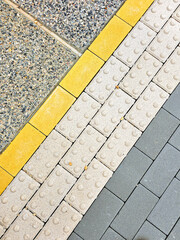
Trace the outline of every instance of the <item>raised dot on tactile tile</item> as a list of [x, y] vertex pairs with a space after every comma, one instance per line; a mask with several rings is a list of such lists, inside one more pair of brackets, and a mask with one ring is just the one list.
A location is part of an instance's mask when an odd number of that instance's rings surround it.
[[10, 190], [12, 193], [16, 192], [16, 190], [15, 186], [12, 186], [10, 189]]
[[43, 212], [42, 210], [41, 215], [43, 218], [46, 218], [47, 214], [44, 210]]
[[110, 143], [107, 144], [107, 146], [109, 149], [113, 149], [114, 145], [114, 144], [110, 142]]
[[48, 150], [48, 145], [46, 144], [44, 144], [43, 148], [45, 149], [43, 150]]
[[13, 229], [15, 232], [19, 232], [20, 228], [19, 225], [15, 225], [13, 228]]
[[155, 91], [155, 87], [153, 86], [151, 86], [150, 89], [151, 92], [154, 92]]
[[101, 78], [97, 78], [96, 81], [97, 83], [101, 83], [102, 81], [102, 79]]
[[28, 214], [26, 213], [22, 215], [22, 218], [25, 222], [28, 218]]
[[81, 110], [80, 109], [80, 107], [78, 106], [74, 106], [74, 110], [77, 111]]
[[9, 221], [10, 220], [9, 217], [5, 216], [2, 220], [6, 225]]
[[25, 178], [25, 177], [21, 175], [21, 177], [20, 175], [18, 179], [20, 182], [24, 182]]
[[144, 121], [140, 121], [139, 124], [142, 128], [143, 127], [145, 126], [145, 122]]
[[153, 45], [152, 47], [151, 45], [150, 50], [154, 52], [156, 49]]
[[144, 85], [145, 83], [145, 81], [144, 80], [140, 80], [139, 83], [140, 85]]
[[136, 88], [135, 88], [132, 90], [133, 94], [137, 95], [139, 92], [140, 91]]
[[80, 172], [80, 168], [79, 167], [75, 167], [74, 170], [75, 174], [76, 173]]
[[69, 198], [70, 201], [73, 202], [75, 201], [75, 196], [73, 195], [72, 194]]
[[72, 182], [70, 178], [66, 178], [66, 182], [67, 184], [71, 184], [71, 182]]
[[160, 96], [163, 100], [163, 98], [167, 98], [166, 97], [165, 93], [160, 93]]
[[84, 95], [82, 98], [83, 103], [84, 102], [87, 102], [88, 99], [87, 96]]
[[25, 194], [22, 194], [20, 197], [21, 200], [24, 201], [28, 198], [27, 197]]
[[150, 19], [147, 15], [145, 18], [145, 22], [146, 20], [147, 22], [151, 20]]
[[142, 105], [141, 104], [137, 104], [136, 107], [137, 110], [141, 110], [142, 109]]
[[44, 231], [44, 235], [46, 236], [50, 236], [51, 232], [52, 231], [48, 229]]
[[65, 226], [63, 229], [64, 232], [67, 233], [70, 231], [70, 227], [69, 226]]
[[158, 62], [154, 62], [153, 65], [155, 67], [159, 67], [159, 63]]
[[55, 174], [57, 175], [55, 176], [61, 176], [61, 171], [60, 170], [56, 170]]
[[49, 202], [50, 205], [53, 206], [55, 205], [55, 200], [51, 199]]
[[36, 155], [36, 159], [37, 161], [41, 160], [41, 157], [38, 155]]
[[180, 80], [180, 76], [176, 75], [175, 76], [174, 74], [173, 79], [176, 81]]
[[93, 153], [95, 151], [95, 147], [94, 146], [90, 146], [92, 147], [89, 147], [89, 151]]
[[123, 84], [123, 85], [125, 88], [129, 86], [128, 82], [124, 81]]
[[102, 138], [98, 136], [96, 139], [97, 142], [102, 142]]
[[34, 168], [32, 164], [27, 167], [29, 171], [32, 171]]
[[68, 209], [67, 210], [67, 206], [66, 208], [65, 206], [61, 208], [61, 212], [66, 213]]
[[103, 177], [107, 177], [108, 176], [108, 172], [107, 171], [103, 171], [103, 175], [102, 173]]
[[117, 76], [113, 76], [113, 79], [114, 81], [118, 81], [119, 80]]
[[80, 204], [80, 209], [83, 210], [87, 207], [86, 206], [85, 203], [81, 203], [83, 204]]
[[91, 199], [93, 198], [93, 193], [89, 192], [87, 195], [88, 198]]
[[174, 41], [178, 41], [179, 39], [180, 38], [176, 35], [174, 35], [173, 39]]
[[135, 130], [132, 131], [132, 136], [137, 137], [137, 131]]
[[84, 145], [85, 144], [85, 140], [81, 138], [80, 140], [79, 138], [79, 143], [80, 145]]
[[53, 217], [53, 222], [55, 225], [59, 224], [60, 221], [59, 218], [55, 217], [54, 219]]
[[143, 98], [143, 100], [148, 101], [149, 99], [150, 98], [146, 95], [144, 95]]
[[146, 115], [149, 119], [152, 115], [150, 112], [147, 112]]
[[139, 54], [139, 50], [138, 49], [134, 49], [134, 52], [135, 54]]
[[42, 198], [44, 198], [46, 194], [45, 195], [45, 191], [44, 193], [43, 191], [39, 193], [39, 197]]
[[72, 130], [69, 134], [69, 135], [71, 138], [75, 138], [75, 134]]
[[55, 140], [57, 140], [57, 136], [54, 132], [52, 135], [52, 139]]
[[98, 169], [99, 165], [97, 163], [93, 163], [92, 167], [95, 169]]
[[129, 117], [131, 120], [134, 120], [135, 117], [134, 114], [130, 114]]
[[33, 201], [30, 205], [32, 209], [35, 209], [37, 206], [38, 205], [34, 202]]
[[7, 197], [3, 197], [1, 200], [2, 203], [4, 204], [8, 203], [8, 198]]
[[127, 57], [127, 62], [130, 63], [132, 62], [132, 58], [130, 56], [128, 59]]
[[114, 123], [118, 122], [117, 121], [117, 118], [113, 117], [112, 119], [111, 117], [111, 122]]
[[34, 225], [32, 225], [34, 229], [37, 229], [39, 225], [36, 221], [35, 223], [32, 224]]
[[130, 146], [130, 142], [126, 141], [124, 143], [126, 147], [129, 147]]
[[49, 187], [52, 187], [54, 183], [54, 181], [53, 180], [49, 180], [47, 184]]
[[62, 189], [58, 189], [57, 191], [59, 195], [62, 195], [64, 192], [64, 190]]
[[110, 163], [110, 164], [113, 168], [115, 165], [115, 161], [112, 160]]
[[92, 103], [91, 106], [92, 109], [95, 109], [99, 106], [95, 103]]
[[91, 175], [89, 174], [85, 174], [85, 179], [87, 180], [91, 179]]
[[70, 152], [74, 155], [77, 155], [78, 151], [74, 149]]
[[83, 186], [82, 184], [78, 184], [77, 189], [80, 191], [82, 191], [84, 187]]
[[103, 129], [105, 133], [109, 133], [110, 130], [108, 126], [107, 126]]
[[30, 240], [30, 235], [28, 234], [24, 234], [23, 239], [26, 240]]
[[137, 68], [140, 69], [144, 68], [143, 67], [143, 65], [141, 64], [137, 64]]
[[103, 153], [101, 153], [100, 156], [101, 159], [105, 159], [106, 157], [107, 156]]
[[165, 58], [165, 53], [161, 53], [160, 56], [161, 58]]
[[18, 207], [15, 205], [14, 204], [11, 208], [12, 212], [17, 212], [18, 211]]
[[87, 113], [85, 113], [84, 116], [87, 120], [89, 118], [89, 114]]
[[110, 63], [111, 65], [115, 65], [116, 63], [114, 59], [111, 59]]
[[69, 121], [72, 121], [73, 118], [72, 115], [68, 115], [67, 118]]
[[153, 105], [154, 108], [157, 108], [159, 106], [158, 103], [154, 102]]
[[77, 122], [77, 128], [82, 128], [83, 126], [83, 124], [79, 122], [78, 124]]
[[35, 184], [34, 183], [30, 183], [28, 187], [30, 190], [34, 190], [35, 186]]
[[49, 162], [44, 165], [48, 168], [52, 167], [51, 166], [51, 162], [50, 164]]
[[95, 185], [98, 189], [101, 185], [101, 182], [97, 181], [95, 184]]

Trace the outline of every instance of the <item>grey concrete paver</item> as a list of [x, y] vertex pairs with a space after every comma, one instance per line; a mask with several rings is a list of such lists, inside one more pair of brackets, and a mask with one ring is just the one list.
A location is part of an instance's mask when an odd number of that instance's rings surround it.
[[167, 143], [157, 158], [144, 176], [142, 180], [141, 179], [141, 184], [142, 184], [156, 195], [159, 197], [161, 196], [167, 187], [179, 170], [180, 168], [180, 152], [177, 150], [172, 146], [168, 144]]
[[141, 240], [145, 239], [154, 240], [164, 240], [166, 237], [166, 235], [159, 230], [157, 228], [147, 221], [142, 225], [142, 226], [136, 235], [134, 239], [134, 240], [138, 240], [142, 239]]
[[124, 238], [123, 238], [112, 229], [109, 227], [101, 239], [102, 240], [124, 240]]
[[180, 215], [180, 181], [176, 179], [174, 179], [167, 189], [153, 210], [148, 218], [148, 220], [156, 226], [162, 231], [166, 234], [170, 234], [169, 233], [178, 219]]
[[175, 147], [180, 151], [180, 126], [179, 126], [172, 136], [169, 141], [169, 143]]
[[75, 232], [85, 240], [95, 240], [100, 239], [108, 227], [111, 222], [119, 211], [122, 206], [123, 206], [123, 202], [109, 191], [106, 189], [104, 189], [95, 201], [90, 208], [87, 213], [77, 227], [76, 226]]
[[107, 188], [117, 196], [124, 201], [126, 201], [129, 196], [148, 168], [152, 162], [152, 160], [145, 155], [136, 148], [133, 148], [124, 160], [108, 182], [106, 186], [106, 188]]
[[134, 191], [121, 210], [114, 220], [111, 225], [112, 228], [121, 235], [128, 240], [132, 240], [135, 235], [155, 205], [158, 200], [158, 198], [153, 194], [147, 190], [147, 189], [140, 185], [138, 185], [138, 186]]
[[177, 127], [179, 123], [179, 121], [173, 116], [163, 109], [162, 108], [147, 128], [145, 132], [142, 134], [141, 138], [137, 141], [136, 146], [139, 149], [151, 158], [155, 159], [165, 144], [171, 136]]
[[82, 240], [82, 238], [77, 235], [77, 234], [73, 232], [68, 239], [69, 240]]
[[180, 119], [180, 106], [179, 108], [180, 104], [180, 83], [175, 90], [167, 101], [164, 105], [163, 107], [169, 112], [179, 119]]
[[180, 218], [179, 220], [174, 227], [168, 237], [167, 240], [179, 240], [180, 238]]

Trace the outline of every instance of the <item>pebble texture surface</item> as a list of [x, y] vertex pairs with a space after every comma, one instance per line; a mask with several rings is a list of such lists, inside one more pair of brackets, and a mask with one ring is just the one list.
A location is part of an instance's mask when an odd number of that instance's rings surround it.
[[98, 34], [107, 22], [120, 6], [123, 0], [61, 0], [63, 1], [55, 0], [12, 0], [24, 9], [33, 16], [39, 20], [45, 25], [51, 29], [57, 34], [61, 37], [68, 41], [73, 45], [79, 49], [84, 50]]
[[18, 130], [26, 121], [33, 112], [49, 93], [54, 86], [59, 82], [62, 76], [72, 65], [75, 61], [77, 56], [73, 53], [37, 27], [36, 25], [25, 18], [0, 0], [0, 69], [0, 147], [0, 151], [13, 139]]

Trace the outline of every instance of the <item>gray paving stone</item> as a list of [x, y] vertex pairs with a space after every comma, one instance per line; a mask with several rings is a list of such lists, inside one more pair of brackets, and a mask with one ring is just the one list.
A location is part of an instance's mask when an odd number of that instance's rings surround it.
[[159, 153], [173, 133], [178, 126], [179, 122], [176, 118], [163, 109], [161, 109], [142, 135], [140, 139], [137, 141], [136, 146], [139, 149], [149, 156], [150, 158], [155, 159]]
[[108, 182], [106, 186], [113, 193], [124, 201], [126, 201], [129, 196], [148, 168], [152, 162], [152, 160], [145, 155], [136, 148], [132, 148], [132, 149], [116, 171]]
[[107, 189], [103, 189], [103, 190], [85, 215], [82, 220], [78, 225], [75, 230], [75, 232], [85, 240], [96, 240], [100, 239], [108, 227], [111, 222], [114, 218], [122, 206], [123, 202], [113, 194], [109, 191]]
[[153, 210], [148, 218], [149, 221], [158, 228], [166, 234], [168, 235], [171, 230], [178, 219], [180, 215], [180, 181], [176, 179], [174, 179], [165, 192]]
[[180, 238], [180, 218], [179, 220], [176, 224], [175, 226], [166, 240], [179, 240]]
[[175, 116], [179, 119], [180, 119], [180, 106], [179, 108], [180, 104], [180, 83], [175, 90], [167, 101], [164, 105], [163, 108], [167, 110], [169, 112]]
[[134, 239], [133, 238], [147, 217], [158, 200], [158, 198], [153, 194], [147, 190], [147, 189], [140, 185], [138, 185], [138, 186], [127, 201], [113, 222], [112, 221], [111, 227], [122, 236], [128, 240]]
[[170, 145], [171, 144], [179, 150], [180, 150], [180, 126], [179, 126], [169, 141]]
[[68, 239], [69, 240], [82, 240], [82, 238], [80, 238], [77, 234], [73, 232]]
[[160, 197], [180, 169], [180, 151], [179, 151], [172, 146], [168, 144], [167, 143], [157, 158], [144, 176], [142, 180], [141, 179], [141, 184], [142, 184], [151, 191], [155, 194]]
[[180, 170], [176, 176], [176, 179], [177, 177], [180, 181]]
[[124, 238], [123, 238], [112, 229], [110, 228], [109, 227], [101, 239], [102, 240], [124, 240]]
[[147, 220], [142, 226], [136, 235], [134, 239], [134, 240], [138, 240], [142, 239], [147, 240], [164, 240], [166, 237], [166, 235], [164, 234], [150, 223]]

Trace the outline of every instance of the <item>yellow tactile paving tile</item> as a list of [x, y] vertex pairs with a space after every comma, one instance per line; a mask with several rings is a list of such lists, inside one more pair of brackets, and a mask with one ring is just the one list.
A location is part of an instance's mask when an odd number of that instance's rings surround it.
[[12, 180], [13, 178], [12, 176], [0, 167], [0, 194], [2, 193]]
[[106, 61], [111, 55], [122, 41], [126, 36], [131, 29], [131, 26], [116, 16], [114, 16], [101, 32], [90, 46], [89, 49], [91, 51], [101, 58]]
[[30, 124], [26, 124], [25, 126], [16, 137], [9, 146], [0, 156], [0, 166], [8, 172], [13, 176], [15, 176], [21, 169], [35, 151], [39, 146], [45, 138], [45, 136], [32, 126]]
[[72, 105], [76, 98], [66, 91], [59, 86], [58, 86], [47, 99], [44, 103], [31, 119], [29, 122], [43, 133], [46, 135], [48, 135], [60, 120], [70, 107]]
[[154, 1], [155, 0], [127, 0], [120, 9], [117, 13], [116, 15], [128, 23], [132, 26], [134, 26], [142, 16], [149, 7]]
[[78, 97], [80, 94], [92, 79], [99, 70], [104, 63], [102, 60], [89, 51], [87, 50], [81, 57], [64, 78], [61, 82], [60, 85], [61, 86], [72, 94], [76, 97]]

